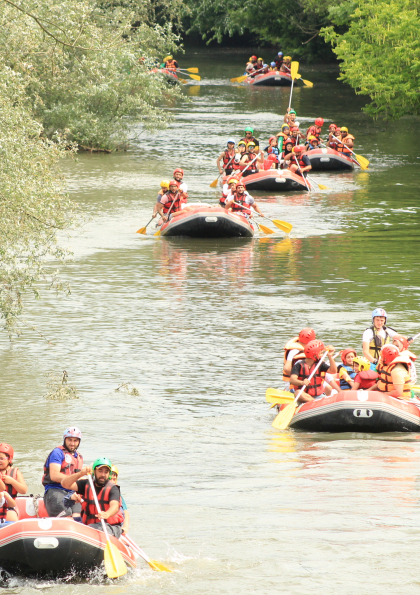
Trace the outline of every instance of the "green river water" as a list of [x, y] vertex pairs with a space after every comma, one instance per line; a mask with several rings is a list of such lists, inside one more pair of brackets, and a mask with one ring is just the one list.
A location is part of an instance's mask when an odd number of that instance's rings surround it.
[[[115, 155], [80, 155], [77, 161], [64, 163], [70, 193], [91, 218], [68, 242], [75, 259], [61, 270], [73, 293], [67, 298], [46, 292], [38, 302], [29, 301], [25, 318], [48, 338], [49, 343], [30, 330], [11, 343], [2, 335], [0, 381], [4, 412], [1, 439], [14, 445], [17, 462], [33, 494], [41, 491], [42, 464], [67, 425], [78, 425], [84, 433], [81, 451], [88, 462], [105, 455], [119, 466], [122, 490], [132, 517], [131, 535], [149, 555], [174, 567], [174, 574], [154, 573], [140, 559], [138, 568], [114, 584], [95, 577], [89, 582], [13, 579], [5, 593], [95, 594], [206, 595], [268, 594], [409, 595], [420, 592], [420, 575], [417, 551], [420, 541], [419, 485], [420, 435], [313, 434], [274, 430], [265, 397], [267, 386], [281, 387], [282, 346], [304, 326], [314, 326], [318, 337], [340, 349], [351, 346], [361, 351], [361, 338], [376, 304], [387, 308], [390, 325], [406, 335], [420, 332], [419, 177], [418, 120], [408, 118], [388, 126], [370, 121], [360, 110], [365, 101], [337, 80], [337, 73], [330, 67], [301, 67], [301, 75], [315, 83], [313, 88], [296, 87], [293, 103], [304, 130], [318, 116], [348, 127], [356, 138], [356, 151], [372, 162], [368, 172], [314, 175], [330, 191], [281, 194], [253, 193], [264, 213], [294, 224], [290, 239], [278, 230], [275, 235], [248, 240], [159, 239], [134, 232], [149, 220], [160, 180], [169, 179], [175, 166], [183, 166], [191, 200], [215, 203], [220, 191], [208, 188], [217, 175], [215, 161], [230, 135], [240, 139], [245, 126], [251, 124], [262, 141], [279, 131], [290, 90], [231, 85], [228, 79], [241, 74], [249, 49], [242, 52], [189, 51], [180, 61], [186, 66], [199, 66], [203, 81], [183, 88], [192, 101], [169, 106], [176, 119], [169, 129], [153, 136], [134, 128], [129, 152]], [[66, 369], [81, 398], [62, 402], [46, 400], [46, 374]], [[139, 389], [140, 397], [114, 390], [125, 381]]]

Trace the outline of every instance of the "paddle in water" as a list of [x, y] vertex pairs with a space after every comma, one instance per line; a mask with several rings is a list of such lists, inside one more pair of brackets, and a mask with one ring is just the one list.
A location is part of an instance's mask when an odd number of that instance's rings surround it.
[[168, 572], [173, 572], [173, 570], [167, 567], [161, 563], [155, 560], [151, 560], [143, 550], [127, 535], [123, 535], [122, 540], [126, 542], [129, 546], [145, 560], [153, 570], [157, 571]]
[[320, 184], [313, 178], [308, 175], [307, 174], [307, 178], [312, 182], [316, 184], [319, 188], [319, 189], [324, 190], [331, 190], [327, 186]]
[[[364, 170], [368, 169], [369, 165], [370, 162], [364, 157], [360, 155], [355, 154], [348, 146], [347, 148], [355, 157], [358, 163], [362, 170]], [[341, 140], [336, 137], [337, 136], [332, 135], [334, 139], [338, 141], [340, 144], [344, 144]]]
[[154, 217], [155, 216], [153, 216], [146, 225], [138, 230], [137, 231], [136, 233], [142, 234], [146, 234], [146, 229], [149, 224], [153, 221]]

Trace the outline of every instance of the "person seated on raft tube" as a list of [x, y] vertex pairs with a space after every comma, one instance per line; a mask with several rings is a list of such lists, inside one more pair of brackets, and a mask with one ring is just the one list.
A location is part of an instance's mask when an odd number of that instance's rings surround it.
[[278, 52], [276, 59], [275, 57], [275, 62], [276, 70], [279, 71], [283, 63], [283, 52]]
[[[299, 402], [308, 402], [325, 395], [324, 388], [324, 382], [326, 373], [335, 374], [337, 371], [337, 367], [333, 357], [335, 350], [332, 346], [325, 347], [323, 342], [318, 340], [313, 340], [308, 343], [304, 349], [305, 358], [296, 362], [291, 371], [290, 384], [294, 389], [299, 391], [303, 386], [305, 389], [299, 397]], [[309, 376], [314, 369], [325, 350], [328, 352], [329, 364], [323, 361], [320, 366], [310, 381]]]
[[251, 74], [255, 69], [257, 62], [257, 56], [254, 55], [250, 57], [248, 62], [246, 65], [245, 70], [245, 74]]
[[[102, 523], [100, 521], [101, 518], [106, 521], [106, 528], [108, 532], [118, 538], [121, 536], [124, 518], [120, 509], [120, 490], [111, 480], [112, 468], [112, 464], [108, 458], [103, 457], [95, 460], [91, 468], [86, 466], [78, 472], [66, 477], [61, 481], [64, 488], [74, 490], [79, 499], [83, 499], [82, 508], [82, 523], [98, 530], [103, 531]], [[95, 502], [88, 478], [82, 479], [84, 476], [92, 474], [92, 477], [101, 513], [98, 513]]]
[[238, 182], [237, 178], [233, 177], [231, 177], [223, 187], [222, 197], [219, 200], [219, 204], [225, 209], [227, 200], [230, 200], [233, 194], [236, 190], [237, 182]]
[[[26, 494], [27, 490], [27, 485], [22, 474], [18, 468], [13, 466], [14, 450], [11, 445], [4, 443], [0, 443], [0, 490], [6, 491], [12, 501], [18, 494]], [[1, 520], [12, 521], [18, 521], [18, 516], [14, 505], [10, 504], [5, 517], [0, 516]]]
[[370, 390], [376, 383], [379, 376], [377, 372], [370, 369], [370, 362], [365, 358], [361, 356], [358, 356], [353, 358], [353, 368], [355, 372], [355, 376], [353, 380], [347, 380], [351, 386], [352, 390]]
[[177, 61], [175, 60], [174, 59], [172, 55], [168, 55], [170, 56], [165, 57], [163, 61], [164, 66], [163, 67], [167, 69], [172, 71], [176, 71], [179, 67]]
[[338, 145], [337, 141], [332, 137], [337, 136], [335, 137], [340, 138], [340, 131], [339, 127], [335, 124], [333, 123], [329, 125], [329, 132], [327, 144], [327, 147], [336, 150]]
[[254, 67], [254, 71], [250, 73], [250, 76], [253, 78], [257, 75], [261, 74], [264, 67], [264, 62], [263, 58], [259, 57]]
[[161, 197], [169, 191], [169, 181], [162, 181], [160, 184], [160, 190], [158, 193], [156, 202], [154, 206], [153, 215], [155, 218], [158, 212], [158, 205], [160, 202]]
[[292, 162], [293, 154], [293, 149], [294, 145], [290, 139], [288, 139], [285, 143], [284, 147], [284, 151], [282, 153], [280, 157], [280, 168], [283, 169], [287, 169]]
[[243, 177], [260, 172], [260, 167], [263, 167], [264, 163], [264, 159], [263, 154], [258, 152], [258, 148], [253, 141], [252, 141], [247, 144], [247, 152], [243, 154], [241, 158], [240, 165], [246, 167], [251, 163], [245, 172], [245, 168], [242, 168], [243, 173]]
[[314, 125], [310, 126], [307, 130], [306, 135], [307, 141], [310, 135], [311, 136], [315, 136], [318, 140], [319, 143], [321, 140], [320, 136], [322, 132], [322, 126], [324, 125], [324, 121], [323, 118], [316, 118], [315, 121]]
[[251, 207], [253, 207], [255, 211], [264, 217], [264, 216], [260, 209], [256, 203], [254, 198], [246, 191], [246, 187], [242, 181], [238, 181], [236, 186], [236, 190], [232, 193], [231, 197], [226, 203], [226, 209], [231, 211], [233, 213], [238, 213], [243, 215], [248, 218], [252, 218], [253, 215]]
[[284, 119], [284, 123], [286, 123], [290, 125], [288, 126], [293, 126], [296, 120], [297, 115], [295, 110], [291, 108], [287, 108], [286, 115], [285, 113]]
[[0, 523], [9, 522], [14, 522], [18, 520], [18, 515], [16, 509], [16, 502], [10, 495], [6, 489], [1, 489], [6, 487], [3, 482], [0, 481], [0, 499]]
[[186, 203], [188, 198], [188, 188], [187, 184], [183, 181], [184, 175], [184, 170], [181, 168], [176, 168], [173, 173], [173, 178], [175, 181], [178, 187], [183, 193], [183, 202]]
[[284, 146], [285, 141], [289, 138], [290, 134], [290, 128], [289, 124], [285, 123], [281, 125], [281, 131], [278, 133], [276, 135], [280, 144], [279, 145], [280, 147]]
[[217, 159], [217, 166], [220, 174], [230, 175], [234, 168], [234, 161], [236, 153], [235, 150], [235, 142], [232, 138], [227, 141], [227, 148], [223, 150], [220, 154]]
[[397, 346], [393, 345], [385, 345], [381, 351], [381, 359], [378, 368], [379, 377], [376, 384], [371, 387], [370, 391], [379, 391], [404, 400], [411, 400], [411, 390], [412, 384], [410, 376], [410, 371], [411, 359], [407, 352], [400, 352]]
[[159, 203], [157, 207], [158, 212], [161, 216], [163, 221], [166, 222], [174, 215], [178, 212], [188, 210], [188, 206], [183, 209], [182, 206], [187, 201], [184, 198], [184, 194], [181, 189], [179, 189], [176, 181], [172, 179], [169, 183], [169, 192], [165, 193], [161, 198]]
[[319, 148], [319, 139], [318, 139], [314, 136], [310, 135], [307, 140], [306, 146], [308, 151], [311, 150]]
[[71, 488], [65, 488], [62, 484], [63, 479], [72, 475], [82, 469], [83, 465], [83, 457], [77, 450], [81, 443], [82, 433], [77, 427], [71, 427], [65, 430], [63, 437], [63, 445], [58, 446], [51, 451], [44, 464], [44, 474], [42, 479], [42, 483], [45, 487], [44, 500], [45, 507], [49, 517], [64, 516], [72, 516], [75, 518], [80, 518], [81, 507], [80, 500]]
[[353, 367], [353, 361], [357, 354], [355, 350], [350, 348], [344, 350], [340, 353], [342, 364], [338, 364], [338, 370], [340, 390], [350, 390], [352, 387], [352, 382], [356, 374]]
[[409, 346], [412, 340], [412, 339], [398, 334], [393, 337], [392, 344], [398, 347], [400, 353], [407, 353], [409, 356], [411, 361], [410, 370], [410, 376], [412, 384], [416, 384], [417, 379], [417, 375], [416, 368], [414, 363], [417, 358], [418, 357], [409, 350]]
[[283, 376], [282, 378], [284, 382], [290, 382], [290, 376], [292, 368], [297, 361], [305, 358], [304, 349], [308, 343], [316, 339], [316, 334], [313, 328], [305, 327], [300, 332], [298, 336], [289, 340], [284, 347]]
[[120, 492], [120, 511], [124, 517], [124, 521], [122, 527], [122, 533], [127, 534], [129, 530], [129, 524], [130, 516], [124, 499], [121, 493], [121, 489], [118, 483], [118, 479], [119, 473], [117, 465], [112, 465], [111, 472], [111, 477], [110, 481], [119, 488]]
[[276, 63], [277, 62], [273, 61], [270, 64], [270, 66], [269, 71], [274, 72], [278, 71], [277, 70]]
[[292, 58], [290, 56], [286, 56], [283, 58], [283, 62], [279, 70], [279, 72], [290, 74], [291, 70], [291, 62]]
[[352, 154], [350, 150], [354, 148], [354, 143], [355, 137], [349, 134], [347, 127], [340, 127], [340, 136], [334, 135], [342, 141], [337, 144], [337, 151], [347, 155], [351, 157]]
[[[246, 146], [250, 142], [254, 142], [256, 147], [259, 149], [259, 140], [254, 137], [254, 130], [251, 126], [247, 126], [244, 131], [246, 136], [239, 140], [245, 142]], [[238, 145], [239, 147], [239, 142]]]
[[371, 362], [376, 365], [379, 359], [382, 347], [387, 344], [391, 343], [393, 338], [397, 333], [393, 328], [386, 327], [387, 315], [386, 311], [382, 308], [375, 308], [372, 313], [372, 326], [366, 329], [363, 335], [363, 356]]
[[312, 169], [312, 167], [309, 158], [304, 154], [306, 150], [303, 145], [293, 147], [292, 154], [292, 158], [290, 155], [286, 155], [285, 159], [292, 161], [288, 168], [291, 172], [301, 176], [306, 177], [305, 174]]

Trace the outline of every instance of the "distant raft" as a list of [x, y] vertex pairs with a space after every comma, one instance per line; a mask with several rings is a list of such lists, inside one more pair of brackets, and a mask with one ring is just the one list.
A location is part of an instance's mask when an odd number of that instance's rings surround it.
[[326, 171], [353, 170], [355, 162], [350, 156], [330, 148], [317, 148], [303, 153], [309, 158], [313, 171]]
[[197, 205], [192, 204], [189, 210], [181, 211], [177, 213], [167, 222], [162, 225], [161, 230], [161, 237], [167, 237], [182, 236], [198, 238], [227, 238], [231, 237], [240, 238], [250, 238], [254, 236], [255, 230], [252, 223], [244, 216], [237, 213], [234, 214], [227, 211], [222, 207], [202, 204]]
[[[242, 178], [242, 179], [246, 186], [246, 190], [250, 192], [255, 190], [272, 191], [307, 191], [310, 186], [309, 182], [305, 180], [302, 176], [296, 174], [288, 170], [274, 169], [268, 170], [261, 170], [255, 174], [251, 174]], [[222, 179], [224, 184], [232, 176], [226, 176]]]
[[149, 72], [153, 73], [157, 73], [163, 76], [170, 85], [180, 84], [180, 81], [176, 73], [172, 70], [164, 68], [154, 68]]
[[272, 71], [265, 74], [259, 74], [253, 77], [249, 76], [245, 81], [245, 84], [256, 86], [291, 86], [292, 82], [291, 75], [283, 72], [276, 71]]

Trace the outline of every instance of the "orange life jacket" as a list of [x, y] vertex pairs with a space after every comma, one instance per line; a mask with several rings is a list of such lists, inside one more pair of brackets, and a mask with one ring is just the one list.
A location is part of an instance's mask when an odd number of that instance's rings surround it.
[[[82, 522], [87, 525], [100, 522], [96, 515], [97, 515], [97, 509], [90, 484], [87, 482], [85, 486], [85, 490], [83, 495], [82, 512]], [[109, 495], [114, 484], [109, 480], [97, 495], [100, 510], [105, 512], [110, 508]], [[116, 514], [106, 519], [106, 522], [111, 525], [122, 524], [125, 520], [120, 508]]]
[[[18, 469], [13, 467], [9, 467], [3, 474], [11, 477], [16, 480], [17, 480], [17, 473]], [[6, 486], [7, 491], [12, 498], [16, 498], [15, 497], [18, 493], [15, 487], [14, 487], [10, 484], [5, 484]]]
[[391, 363], [386, 366], [380, 366], [378, 370], [379, 374], [378, 385], [378, 391], [388, 393], [394, 390], [394, 386], [391, 373], [397, 364], [401, 364], [405, 367], [406, 371], [404, 378], [404, 383], [402, 395], [403, 399], [407, 400], [411, 398], [411, 381], [409, 368], [411, 360], [407, 352], [399, 354]]
[[343, 153], [347, 154], [351, 154], [351, 150], [349, 148], [346, 143], [346, 139], [352, 140], [356, 140], [355, 139], [352, 135], [348, 134], [340, 143], [337, 143], [337, 147], [336, 150]]
[[[83, 458], [81, 454], [77, 452], [77, 458], [63, 446], [59, 444], [58, 448], [63, 451], [64, 455], [64, 459], [61, 465], [60, 472], [66, 475], [71, 475], [79, 471], [83, 468]], [[51, 484], [57, 483], [52, 480], [50, 476], [49, 465], [47, 469], [46, 464], [51, 453], [50, 453], [47, 458], [44, 464], [44, 474], [42, 478], [42, 484], [45, 486]]]
[[[291, 362], [292, 366], [300, 359], [304, 359], [305, 357], [304, 350], [304, 346], [298, 341], [299, 337], [295, 337], [287, 342], [284, 348], [284, 361], [283, 366], [286, 364], [289, 353], [293, 350], [297, 350], [300, 352], [293, 356]], [[283, 381], [288, 382], [290, 381], [290, 375], [284, 372], [283, 368], [283, 378], [282, 376]]]
[[166, 62], [165, 63], [165, 68], [172, 71], [176, 71], [177, 67], [174, 60], [170, 60]]
[[[170, 209], [171, 214], [181, 210], [181, 205], [183, 201], [182, 200], [180, 192], [178, 192], [174, 195], [168, 192], [164, 195], [168, 200], [163, 206], [163, 212], [166, 216]], [[172, 205], [173, 202], [173, 207]]]

